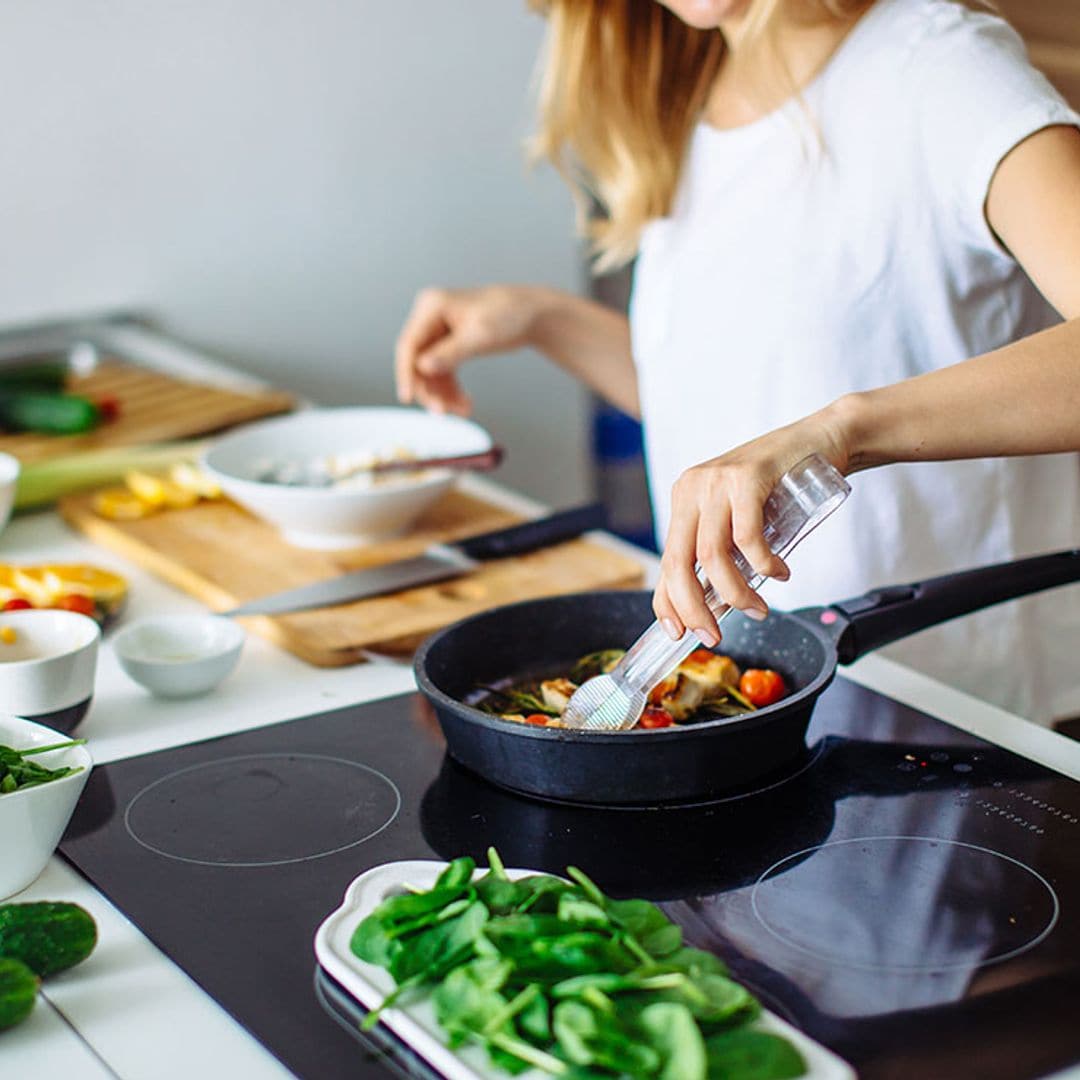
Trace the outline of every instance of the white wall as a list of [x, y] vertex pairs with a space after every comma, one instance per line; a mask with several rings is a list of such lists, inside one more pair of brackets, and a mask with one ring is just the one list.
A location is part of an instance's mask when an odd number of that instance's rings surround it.
[[[392, 343], [416, 288], [430, 282], [457, 284], [499, 279], [538, 280], [575, 289], [581, 276], [568, 195], [551, 171], [528, 174], [520, 147], [531, 121], [530, 80], [544, 25], [516, 0], [0, 0], [0, 324], [113, 306], [145, 308], [178, 335], [324, 402], [390, 401]], [[506, 480], [552, 502], [570, 501], [586, 491], [583, 394], [536, 356], [479, 362], [467, 377], [481, 419], [510, 445]]]

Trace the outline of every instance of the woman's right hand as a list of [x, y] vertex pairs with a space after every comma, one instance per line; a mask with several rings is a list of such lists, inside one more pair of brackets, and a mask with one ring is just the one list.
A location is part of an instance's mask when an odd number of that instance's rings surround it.
[[543, 290], [528, 286], [494, 285], [468, 289], [426, 288], [418, 294], [397, 340], [395, 354], [397, 394], [402, 404], [416, 403], [430, 410], [468, 415], [473, 404], [457, 379], [457, 368], [465, 361], [473, 357], [513, 350], [531, 343], [531, 335], [537, 316], [543, 305]]

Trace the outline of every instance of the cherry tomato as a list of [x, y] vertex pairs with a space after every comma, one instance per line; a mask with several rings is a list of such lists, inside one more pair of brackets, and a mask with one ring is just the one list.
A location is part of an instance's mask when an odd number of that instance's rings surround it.
[[90, 597], [80, 594], [69, 594], [60, 597], [55, 604], [56, 608], [90, 616], [94, 615], [95, 607], [94, 602]]
[[121, 407], [119, 399], [111, 395], [106, 395], [97, 399], [95, 403], [98, 409], [100, 418], [102, 422], [109, 422], [114, 420], [120, 415]]
[[31, 609], [33, 606], [29, 601], [21, 597], [14, 597], [3, 603], [2, 610], [7, 611]]
[[640, 728], [653, 729], [675, 726], [675, 722], [671, 715], [664, 709], [650, 706], [645, 708], [638, 724]]
[[768, 706], [784, 697], [787, 691], [783, 678], [778, 672], [768, 669], [748, 669], [742, 674], [739, 684], [739, 690], [753, 705], [760, 707]]
[[540, 713], [534, 713], [525, 717], [525, 723], [538, 726], [547, 726], [549, 720], [551, 719], [548, 715]]
[[694, 649], [686, 659], [698, 663], [706, 663], [716, 655], [709, 650], [704, 648]]

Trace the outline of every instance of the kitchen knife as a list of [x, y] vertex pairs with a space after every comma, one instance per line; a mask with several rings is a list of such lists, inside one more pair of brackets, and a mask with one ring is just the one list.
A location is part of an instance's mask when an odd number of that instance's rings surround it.
[[222, 613], [229, 616], [274, 615], [330, 606], [399, 591], [456, 577], [478, 569], [482, 560], [525, 554], [539, 548], [574, 538], [589, 530], [605, 527], [604, 508], [597, 503], [559, 512], [504, 529], [472, 536], [453, 543], [431, 545], [419, 556], [377, 567], [351, 572], [332, 578], [259, 598]]

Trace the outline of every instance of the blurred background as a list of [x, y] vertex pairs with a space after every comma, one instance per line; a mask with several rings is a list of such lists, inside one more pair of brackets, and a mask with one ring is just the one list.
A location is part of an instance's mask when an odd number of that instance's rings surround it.
[[[351, 0], [169, 0], [53, 0], [31, 4], [5, 0], [0, 41], [0, 129], [4, 130], [0, 220], [0, 325], [115, 307], [145, 312], [174, 334], [261, 376], [325, 403], [392, 401], [392, 344], [416, 290], [428, 283], [459, 285], [495, 280], [534, 280], [581, 289], [586, 276], [567, 191], [551, 170], [528, 171], [521, 145], [531, 126], [531, 77], [544, 25], [522, 2], [414, 0], [406, 4]], [[510, 364], [479, 361], [466, 374], [480, 420], [511, 448], [501, 479], [543, 499], [561, 504], [589, 491], [589, 401], [579, 386], [536, 357], [522, 356]]]
[[[1, 0], [0, 129], [4, 132], [0, 219], [0, 326], [102, 309], [141, 311], [173, 334], [264, 378], [324, 403], [390, 402], [392, 343], [416, 290], [426, 284], [462, 285], [495, 280], [535, 281], [596, 292], [614, 304], [624, 303], [628, 277], [589, 282], [567, 191], [550, 169], [527, 171], [521, 144], [532, 126], [532, 77], [544, 25], [520, 0], [374, 2], [370, 0], [169, 0]], [[624, 533], [648, 541], [648, 516], [636, 426], [591, 401], [576, 384], [535, 356], [487, 360], [466, 369], [478, 416], [511, 451], [501, 480], [555, 505], [600, 493]], [[1029, 36], [1035, 57], [1062, 87], [1080, 99], [1080, 7], [1075, 0], [1011, 0], [1002, 6]]]

